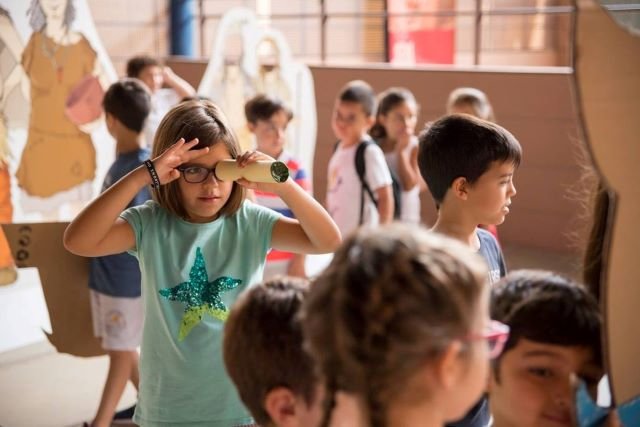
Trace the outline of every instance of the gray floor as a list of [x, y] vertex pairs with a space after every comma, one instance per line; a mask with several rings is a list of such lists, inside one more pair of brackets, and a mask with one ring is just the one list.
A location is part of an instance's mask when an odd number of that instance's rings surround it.
[[[83, 421], [91, 419], [97, 407], [107, 370], [108, 361], [106, 356], [91, 358], [78, 358], [56, 353], [55, 349], [44, 339], [40, 331], [36, 331], [41, 335], [32, 336], [27, 344], [23, 343], [17, 348], [6, 351], [1, 350], [4, 343], [0, 342], [0, 427], [65, 427], [78, 425]], [[578, 269], [579, 261], [575, 255], [565, 254], [520, 247], [506, 246], [504, 250], [509, 270], [524, 268], [544, 268], [575, 276]], [[0, 294], [0, 338], [7, 340], [11, 337], [26, 337], [16, 329], [24, 325], [26, 320], [11, 324], [1, 315], [13, 309], [13, 319], [26, 310], [16, 311], [16, 298], [21, 298], [21, 289], [5, 289]], [[119, 407], [124, 408], [135, 402], [135, 390], [129, 385]], [[12, 334], [1, 330], [6, 327], [14, 329]], [[33, 319], [41, 314], [30, 314], [25, 319]], [[30, 310], [38, 311], [37, 303]]]

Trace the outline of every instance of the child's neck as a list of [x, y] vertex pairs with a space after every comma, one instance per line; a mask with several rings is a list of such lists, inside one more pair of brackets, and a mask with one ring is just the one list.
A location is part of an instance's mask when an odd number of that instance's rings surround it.
[[445, 235], [458, 240], [467, 245], [473, 250], [477, 251], [479, 248], [479, 243], [476, 232], [477, 222], [470, 220], [457, 211], [445, 208], [441, 205], [438, 213], [438, 217], [434, 225], [431, 230]]
[[386, 416], [388, 426], [393, 427], [442, 427], [445, 421], [442, 415], [433, 405], [425, 404], [418, 404], [408, 405], [396, 404], [388, 408]]
[[280, 157], [284, 150], [283, 149], [277, 150], [269, 150], [268, 148], [266, 149], [260, 148], [258, 145], [257, 150], [275, 159], [277, 159]]
[[145, 141], [143, 133], [138, 134], [133, 132], [125, 132], [122, 134], [117, 136], [116, 141], [116, 154], [123, 154], [132, 152], [140, 150], [145, 145]]
[[346, 140], [346, 139], [341, 141], [343, 146], [346, 147], [351, 147], [357, 145], [367, 137], [367, 133], [363, 133], [359, 138], [355, 139]]
[[397, 143], [397, 140], [393, 139], [391, 139], [388, 137], [383, 137], [379, 142], [381, 148], [385, 153], [394, 151]]

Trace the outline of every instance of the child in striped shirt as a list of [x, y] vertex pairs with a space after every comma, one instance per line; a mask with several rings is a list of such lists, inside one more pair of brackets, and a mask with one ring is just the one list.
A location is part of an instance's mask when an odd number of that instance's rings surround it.
[[[260, 94], [248, 101], [245, 105], [245, 114], [249, 130], [255, 135], [256, 145], [257, 150], [285, 163], [289, 169], [290, 175], [296, 183], [311, 194], [311, 184], [306, 172], [299, 161], [292, 156], [285, 148], [286, 140], [286, 129], [293, 116], [291, 110], [279, 99], [266, 95]], [[280, 274], [301, 277], [306, 277], [305, 266], [305, 255], [275, 250], [271, 250], [267, 256], [267, 261], [264, 272], [265, 280]], [[255, 191], [255, 203], [270, 208], [288, 217], [293, 217], [292, 212], [282, 200], [274, 193]]]

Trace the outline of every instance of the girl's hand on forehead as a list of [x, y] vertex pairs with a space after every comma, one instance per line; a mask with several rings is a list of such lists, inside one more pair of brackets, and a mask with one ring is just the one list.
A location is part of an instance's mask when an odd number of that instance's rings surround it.
[[160, 155], [153, 160], [153, 164], [161, 184], [162, 185], [172, 182], [180, 177], [180, 173], [177, 168], [181, 165], [207, 154], [209, 151], [209, 147], [205, 147], [197, 150], [190, 150], [200, 141], [196, 138], [188, 142], [181, 138], [174, 144]]

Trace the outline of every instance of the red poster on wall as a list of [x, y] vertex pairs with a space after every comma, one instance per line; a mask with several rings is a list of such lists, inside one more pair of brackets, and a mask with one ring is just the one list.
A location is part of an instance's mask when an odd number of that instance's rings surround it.
[[423, 64], [454, 64], [455, 34], [454, 18], [450, 16], [438, 16], [437, 12], [453, 10], [453, 0], [387, 0], [388, 22], [388, 47], [390, 63], [406, 65]]

